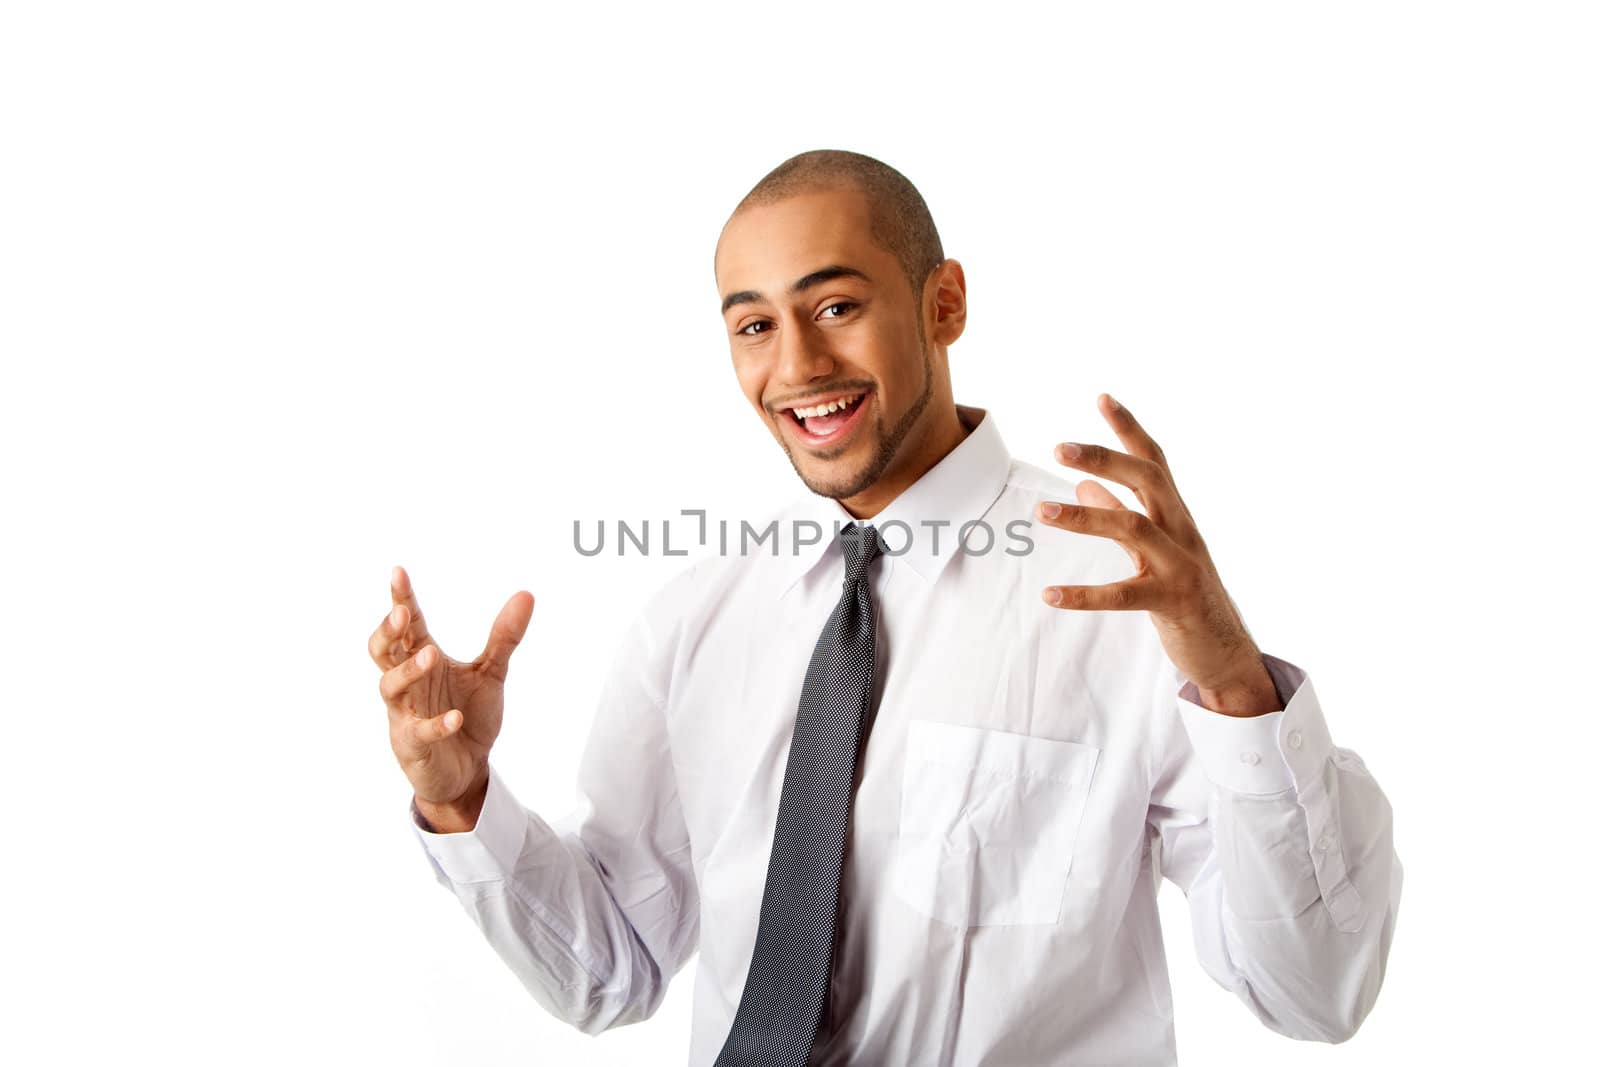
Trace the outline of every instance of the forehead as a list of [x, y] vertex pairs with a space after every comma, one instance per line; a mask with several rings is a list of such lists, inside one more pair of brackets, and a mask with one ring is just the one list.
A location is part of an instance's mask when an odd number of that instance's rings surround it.
[[843, 264], [862, 269], [877, 281], [885, 280], [895, 263], [892, 256], [873, 241], [869, 205], [864, 194], [853, 188], [800, 193], [771, 204], [748, 207], [738, 212], [726, 223], [716, 247], [715, 268], [719, 290], [755, 289], [774, 296], [795, 279], [824, 265]]

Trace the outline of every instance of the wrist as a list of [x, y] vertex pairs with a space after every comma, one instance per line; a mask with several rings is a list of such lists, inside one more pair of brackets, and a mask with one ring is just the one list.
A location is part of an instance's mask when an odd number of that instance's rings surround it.
[[475, 828], [486, 798], [488, 783], [488, 772], [486, 766], [473, 784], [458, 798], [445, 802], [426, 800], [419, 796], [414, 796], [413, 805], [428, 831], [441, 834], [470, 832]]
[[1227, 681], [1213, 686], [1197, 686], [1202, 706], [1218, 713], [1238, 717], [1251, 717], [1278, 711], [1284, 708], [1275, 684], [1258, 652], [1248, 668]]

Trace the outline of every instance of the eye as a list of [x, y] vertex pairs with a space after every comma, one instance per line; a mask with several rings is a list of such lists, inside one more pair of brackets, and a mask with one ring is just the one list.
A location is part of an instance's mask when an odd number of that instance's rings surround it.
[[846, 309], [838, 314], [829, 317], [837, 318], [859, 306], [854, 303], [846, 301], [840, 301], [829, 305], [822, 310], [824, 314], [841, 308]]
[[765, 330], [752, 332], [752, 328], [757, 326], [770, 327], [771, 323], [764, 320], [756, 320], [737, 330], [736, 333], [748, 336], [754, 336], [756, 332], [768, 332]]

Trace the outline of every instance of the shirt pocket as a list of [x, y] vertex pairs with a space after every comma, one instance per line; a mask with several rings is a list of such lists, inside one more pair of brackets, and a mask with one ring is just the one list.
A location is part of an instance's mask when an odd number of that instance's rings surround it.
[[908, 721], [898, 829], [890, 876], [892, 891], [916, 911], [939, 922], [959, 926], [1055, 923], [1060, 915], [1070, 873], [1075, 842], [1100, 750], [1093, 745], [913, 718]]

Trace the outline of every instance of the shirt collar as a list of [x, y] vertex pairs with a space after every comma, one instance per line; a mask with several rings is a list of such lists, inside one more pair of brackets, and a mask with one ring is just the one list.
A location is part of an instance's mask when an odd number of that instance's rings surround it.
[[962, 524], [985, 514], [1006, 485], [1011, 459], [992, 414], [983, 408], [957, 404], [957, 415], [970, 431], [960, 443], [875, 516], [857, 521], [836, 499], [807, 493], [784, 513], [778, 540], [784, 571], [779, 594], [784, 594], [826, 556], [836, 543], [836, 529], [851, 522], [876, 525], [883, 537], [889, 558], [907, 564], [912, 571], [930, 583], [937, 579], [950, 559], [960, 550], [956, 539]]

